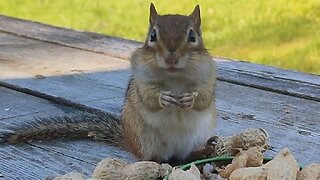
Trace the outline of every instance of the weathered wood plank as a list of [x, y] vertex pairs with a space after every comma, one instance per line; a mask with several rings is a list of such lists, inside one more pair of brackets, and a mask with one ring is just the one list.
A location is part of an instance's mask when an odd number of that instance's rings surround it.
[[66, 107], [61, 106], [54, 104], [49, 101], [38, 98], [19, 92], [15, 91], [2, 87], [0, 87], [0, 118], [1, 128], [4, 128], [6, 125], [23, 123], [29, 121], [32, 117], [37, 116], [46, 116], [54, 114], [54, 115], [58, 115], [72, 113], [76, 112], [76, 110]]
[[[88, 163], [84, 163], [76, 159], [54, 153], [33, 147], [34, 146], [26, 144], [21, 146], [12, 146], [0, 145], [0, 172], [3, 176], [4, 179], [43, 179], [50, 174], [55, 175], [60, 174], [68, 170], [71, 171], [75, 169], [82, 170], [83, 167], [85, 170], [89, 169], [87, 164], [91, 165]], [[2, 87], [0, 87], [0, 103], [1, 109], [0, 113], [1, 117], [0, 122], [0, 132], [12, 126], [26, 123], [31, 120], [36, 116], [58, 116], [62, 114], [70, 113], [76, 111], [69, 108], [55, 105], [48, 101], [30, 96], [22, 93], [13, 91]], [[77, 164], [72, 166], [71, 164]]]
[[[225, 81], [237, 84], [244, 85], [287, 95], [299, 97], [317, 101], [320, 101], [320, 77], [315, 75], [305, 74], [297, 72], [284, 70], [272, 67], [236, 61], [231, 61], [227, 59], [215, 58], [218, 62], [219, 74], [219, 79]], [[52, 42], [66, 46], [72, 47], [105, 54], [109, 56], [117, 57], [127, 59], [135, 48], [141, 46], [141, 43], [133, 41], [92, 33], [75, 31], [68, 29], [51, 26], [39, 23], [21, 20], [4, 16], [0, 16], [0, 30], [21, 36], [28, 37], [48, 42]]]
[[[141, 44], [138, 42], [99, 34], [87, 32], [75, 31], [71, 29], [61, 28], [35, 22], [27, 21], [0, 15], [0, 31], [6, 32], [25, 37], [41, 40], [47, 42], [51, 42], [70, 47], [101, 53], [102, 52], [111, 56], [126, 59], [136, 47], [136, 46]], [[124, 42], [119, 44], [120, 41]], [[127, 49], [124, 52], [123, 49]]]
[[[223, 82], [219, 82], [217, 92], [217, 102], [218, 114], [220, 118], [218, 122], [224, 122], [218, 128], [221, 135], [231, 134], [241, 129], [252, 127], [261, 127], [267, 129], [271, 136], [273, 143], [272, 145], [277, 149], [287, 146], [293, 148], [293, 152], [304, 153], [297, 156], [301, 163], [307, 163], [312, 161], [314, 157], [306, 158], [307, 154], [313, 151], [320, 146], [317, 141], [320, 137], [320, 123], [318, 120], [320, 114], [315, 110], [320, 108], [320, 103], [297, 98], [254, 89]], [[129, 78], [130, 72], [122, 70], [120, 71], [112, 71], [112, 73], [101, 73], [97, 76], [94, 74], [88, 74], [81, 76], [76, 78], [90, 78], [90, 81], [108, 85], [110, 77], [115, 80], [126, 82]], [[86, 105], [105, 111], [110, 111], [115, 113], [119, 113], [124, 99], [123, 98], [114, 98], [106, 100], [91, 101]], [[124, 93], [125, 87], [125, 82], [120, 87], [119, 92]], [[223, 127], [230, 127], [230, 129], [223, 129]], [[308, 148], [302, 150], [303, 146]]]
[[[114, 81], [111, 79], [109, 85], [100, 85], [88, 79], [78, 78], [81, 74], [91, 72], [91, 73], [125, 69], [129, 66], [128, 62], [103, 55], [59, 46], [42, 42], [0, 33], [0, 64], [0, 80], [6, 83], [2, 83], [3, 86], [9, 85], [7, 83], [17, 85], [16, 87], [29, 88], [33, 90], [35, 94], [39, 94], [43, 92], [52, 97], [61, 97], [70, 100], [77, 99], [76, 103], [83, 102], [89, 102], [89, 101], [106, 99], [120, 96], [116, 86], [112, 85]], [[37, 53], [33, 52], [37, 48]]]
[[133, 155], [128, 152], [118, 149], [120, 148], [110, 146], [104, 142], [99, 141], [87, 140], [66, 140], [60, 139], [62, 140], [39, 141], [33, 143], [33, 145], [42, 149], [52, 152], [61, 153], [65, 155], [88, 163], [92, 165], [93, 169], [99, 161], [104, 158], [109, 157], [117, 157], [122, 159], [128, 162], [132, 162], [136, 160]]
[[90, 175], [98, 162], [107, 157], [117, 157], [125, 160], [128, 162], [133, 162], [134, 160], [133, 156], [128, 153], [109, 146], [101, 142], [88, 141], [84, 140], [68, 141], [58, 140], [60, 141], [47, 141], [15, 146], [8, 146], [0, 145], [0, 173], [5, 177], [2, 179], [44, 179], [47, 177], [55, 177], [67, 173], [76, 171], [81, 172], [88, 176]]
[[[319, 117], [319, 113], [315, 112], [310, 116], [305, 109], [319, 109], [319, 103], [311, 102], [303, 102], [298, 98], [293, 98], [285, 99], [280, 95], [275, 94], [239, 86], [227, 83], [219, 82], [217, 92], [217, 104], [219, 121], [217, 131], [218, 135], [227, 135], [232, 134], [240, 129], [254, 127], [258, 128], [262, 127], [268, 131], [271, 137], [272, 146], [277, 150], [288, 146], [293, 152], [301, 164], [310, 163], [316, 161], [320, 161], [315, 157], [320, 157], [317, 150], [320, 146], [318, 141], [319, 137], [319, 121], [315, 118]], [[82, 159], [91, 164], [85, 167], [81, 171], [89, 173], [94, 166], [93, 163], [99, 162], [99, 159], [104, 157], [104, 153], [108, 154], [112, 153], [111, 149], [103, 144], [82, 144], [78, 145], [77, 141], [69, 141], [63, 144], [48, 142], [43, 142], [37, 143], [37, 147], [51, 151], [59, 154], [61, 153], [69, 155], [77, 159]], [[112, 99], [111, 102], [103, 102], [104, 107], [100, 108], [106, 111], [112, 110], [116, 104], [118, 111], [122, 104], [123, 98], [119, 98], [118, 100]], [[104, 152], [99, 154], [94, 153], [92, 156], [86, 156], [86, 150], [90, 147], [96, 150], [89, 152]], [[79, 169], [74, 168], [63, 171], [54, 171], [61, 173]], [[300, 108], [300, 102], [307, 106], [303, 109]], [[294, 119], [300, 115], [305, 118], [298, 120]], [[270, 152], [267, 154], [272, 156], [275, 154]], [[306, 124], [310, 129], [305, 129]], [[104, 106], [107, 104], [111, 105], [108, 107]], [[311, 153], [315, 156], [310, 156]], [[46, 175], [50, 174], [48, 171]]]
[[248, 63], [235, 61], [231, 63], [228, 61], [221, 60], [223, 61], [219, 61], [219, 75], [218, 80], [225, 81], [231, 83], [252, 87], [281, 94], [307, 99], [320, 102], [320, 76], [311, 75], [307, 78], [301, 73], [296, 72], [292, 72], [264, 66]]
[[[56, 97], [66, 97], [71, 100], [76, 97], [84, 97], [81, 99], [77, 98], [77, 102], [97, 100], [101, 98], [106, 99], [110, 98], [117, 94], [112, 87], [105, 89], [105, 85], [99, 87], [96, 83], [90, 82], [90, 80], [80, 80], [72, 76], [87, 71], [101, 71], [101, 66], [105, 70], [111, 69], [124, 68], [118, 64], [122, 61], [116, 61], [117, 67], [110, 64], [111, 57], [105, 62], [105, 56], [93, 56], [92, 53], [84, 52], [78, 50], [69, 52], [58, 46], [27, 39], [16, 38], [15, 36], [0, 34], [1, 38], [1, 58], [0, 75], [1, 79], [5, 79], [9, 82], [13, 81], [18, 85], [33, 87], [41, 86], [41, 88], [36, 90], [44, 91], [50, 95]], [[61, 142], [57, 148], [55, 143], [40, 144], [43, 146], [30, 145], [39, 150], [35, 151], [40, 156], [36, 156], [26, 151], [26, 155], [30, 156], [38, 162], [44, 159], [42, 156], [49, 157], [58, 155], [67, 160], [63, 161], [54, 158], [46, 165], [47, 169], [43, 171], [34, 165], [27, 165], [32, 163], [22, 156], [22, 160], [17, 159], [13, 159], [6, 163], [5, 166], [0, 168], [8, 179], [15, 177], [19, 178], [42, 179], [46, 176], [51, 174], [55, 175], [62, 174], [72, 171], [77, 170], [81, 171], [87, 174], [91, 172], [97, 162], [103, 158], [109, 156], [120, 156], [126, 159], [123, 152], [119, 153], [116, 149], [113, 149], [104, 144], [104, 148], [96, 144], [98, 142], [76, 142], [77, 146], [70, 146], [70, 142]], [[32, 120], [33, 116], [41, 117], [50, 115], [55, 116], [60, 115], [44, 108], [47, 101], [41, 105], [32, 102], [33, 96], [25, 100], [18, 95], [22, 93], [9, 94], [1, 93], [3, 99], [0, 98], [5, 111], [8, 107], [12, 113], [11, 117], [6, 116], [6, 127], [3, 122], [1, 126], [3, 128], [13, 125]], [[101, 153], [97, 155], [94, 152], [90, 157], [86, 157], [87, 153], [84, 152], [80, 153], [78, 149], [88, 151], [90, 146], [95, 147], [89, 149]], [[25, 164], [29, 167], [21, 168], [22, 172], [15, 169], [15, 163]], [[46, 111], [35, 114], [28, 114], [29, 110], [35, 109], [36, 112], [40, 111], [39, 107]], [[26, 114], [15, 112], [20, 108], [24, 108]], [[77, 94], [77, 89], [81, 89], [81, 94]], [[17, 172], [7, 173], [13, 169]], [[30, 170], [35, 171], [35, 174], [29, 173]], [[69, 112], [64, 111], [59, 114], [65, 114]], [[68, 74], [65, 76], [58, 76], [62, 74]], [[72, 88], [67, 87], [72, 83]], [[13, 106], [15, 111], [9, 108]], [[78, 160], [84, 160], [79, 164]], [[35, 48], [38, 53], [34, 53]], [[64, 92], [62, 95], [58, 92]], [[8, 103], [11, 97], [11, 103]], [[48, 84], [47, 87], [42, 85]], [[30, 104], [33, 108], [30, 109]], [[6, 152], [11, 152], [7, 149]]]
[[[68, 51], [71, 48], [65, 48], [23, 38], [14, 37], [6, 34], [2, 34], [3, 48], [1, 55], [2, 59], [6, 59], [6, 66], [3, 66], [4, 70], [2, 72], [4, 77], [11, 75], [6, 75], [5, 72], [9, 72], [17, 76], [23, 72], [18, 68], [22, 65], [29, 65], [29, 68], [24, 68], [24, 71], [29, 70], [35, 78], [42, 79], [45, 75], [86, 72], [85, 70], [96, 71], [101, 70], [101, 63], [104, 63], [102, 67], [106, 70], [108, 69], [104, 67], [115, 68], [115, 66], [109, 67], [108, 66], [120, 63], [123, 63], [117, 67], [129, 67], [128, 63], [124, 63], [123, 61], [115, 62], [114, 58], [107, 58], [103, 56], [76, 50]], [[304, 98], [313, 100], [320, 101], [320, 85], [318, 85], [318, 76], [311, 76], [307, 78], [310, 82], [312, 79], [313, 84], [304, 82], [296, 76], [296, 80], [291, 80], [284, 77], [279, 77], [279, 72], [274, 69], [271, 71], [267, 71], [268, 68], [263, 68], [261, 72], [256, 71], [255, 65], [248, 63], [233, 62], [221, 60], [219, 63], [224, 66], [220, 68], [219, 75], [220, 80], [262, 89], [275, 92]], [[13, 53], [16, 55], [11, 55], [16, 46], [18, 46], [23, 50], [19, 53]], [[54, 60], [49, 57], [57, 57], [53, 53], [57, 51], [63, 52]], [[23, 61], [19, 59], [25, 55], [30, 58]], [[39, 53], [37, 54], [33, 53], [33, 49], [37, 48]], [[248, 64], [242, 69], [240, 69], [242, 64]], [[70, 65], [68, 66], [65, 65], [66, 60]], [[18, 59], [20, 66], [15, 63]], [[251, 70], [246, 66], [252, 66]], [[49, 56], [45, 56], [47, 51]], [[83, 65], [88, 66], [90, 67], [83, 67]], [[92, 63], [88, 63], [89, 59]], [[102, 58], [104, 61], [100, 62]], [[48, 63], [53, 61], [55, 63]]]
[[0, 59], [1, 67], [0, 65], [1, 79], [35, 78], [40, 80], [45, 79], [45, 76], [51, 76], [68, 75], [91, 72], [98, 72], [112, 70], [128, 69], [128, 65], [127, 61], [119, 60], [119, 59], [103, 55], [60, 46], [52, 44], [19, 37], [4, 33], [0, 33]]
[[[221, 80], [218, 84], [218, 97], [217, 101], [219, 112], [225, 112], [236, 119], [240, 119], [243, 117], [256, 117], [249, 123], [244, 121], [238, 126], [244, 128], [254, 125], [271, 130], [277, 129], [278, 134], [274, 134], [275, 141], [281, 144], [277, 147], [285, 146], [286, 142], [291, 148], [295, 148], [296, 144], [290, 144], [286, 139], [282, 140], [276, 138], [285, 137], [286, 133], [290, 132], [291, 136], [296, 142], [301, 142], [299, 138], [307, 136], [311, 138], [306, 141], [306, 145], [317, 147], [319, 146], [312, 137], [319, 138], [319, 123], [316, 118], [320, 116], [314, 109], [319, 109], [319, 102], [306, 100], [277, 94], [266, 91], [260, 91], [252, 88], [225, 83]], [[95, 59], [103, 58], [107, 59], [110, 58], [100, 54], [91, 53], [91, 61], [87, 61], [79, 56], [78, 61], [82, 61], [84, 67], [81, 67], [82, 73], [67, 75], [61, 73], [57, 76], [52, 77], [48, 76], [44, 79], [31, 78], [19, 79], [4, 79], [3, 81], [57, 97], [61, 97], [68, 100], [102, 110], [119, 113], [125, 88], [130, 75], [129, 69], [121, 69], [121, 67], [129, 67], [129, 61], [113, 61], [113, 71], [112, 68], [98, 72], [91, 72], [91, 66], [85, 67], [87, 63], [94, 67], [96, 62]], [[64, 71], [68, 73], [73, 62], [64, 61]], [[25, 72], [27, 77], [32, 77], [31, 73], [21, 67], [20, 72]], [[47, 72], [53, 71], [51, 66], [46, 65], [46, 61], [41, 65], [47, 67]], [[27, 51], [23, 51], [27, 59], [33, 55]], [[40, 41], [42, 47], [47, 47], [57, 46], [46, 43], [42, 44]], [[78, 50], [68, 48], [65, 52], [73, 53]], [[229, 131], [222, 131], [223, 135], [238, 129], [232, 129]], [[95, 93], [91, 93], [93, 87], [100, 90]], [[230, 127], [234, 126], [235, 121], [229, 120]], [[47, 51], [47, 48], [39, 49], [40, 54], [45, 54], [40, 51]], [[46, 56], [37, 55], [37, 58], [46, 58]], [[60, 53], [59, 48], [67, 48], [58, 46], [56, 50]], [[40, 67], [34, 68], [32, 72], [36, 71]], [[32, 64], [32, 58], [27, 62]], [[89, 96], [84, 99], [83, 94]], [[303, 162], [309, 162], [306, 158]], [[224, 106], [219, 105], [222, 101]], [[287, 103], [291, 100], [293, 104]], [[35, 46], [36, 42], [32, 42]], [[287, 113], [291, 111], [295, 113]], [[269, 123], [273, 123], [271, 127]], [[291, 129], [287, 132], [286, 129]], [[98, 58], [95, 56], [102, 56]]]
[[[224, 69], [232, 71], [236, 71], [245, 73], [250, 74], [248, 73], [256, 74], [256, 76], [266, 76], [266, 77], [270, 76], [271, 79], [281, 79], [290, 81], [296, 81], [299, 83], [305, 83], [313, 85], [320, 85], [320, 79], [319, 75], [315, 75], [297, 72], [295, 71], [286, 70], [263, 65], [256, 64], [242, 61], [234, 60], [236, 59], [217, 58], [221, 67], [221, 69]], [[232, 61], [232, 63], [229, 62]]]
[[[132, 161], [133, 159], [128, 152], [126, 153], [116, 148], [110, 147], [104, 143], [85, 140], [77, 141], [72, 141], [61, 140], [57, 141], [53, 141], [35, 142], [27, 144], [13, 146], [11, 145], [0, 145], [0, 172], [4, 177], [0, 179], [43, 179], [50, 175], [52, 177], [74, 171], [79, 171], [89, 175], [95, 166], [102, 158], [109, 157], [120, 157], [128, 161]], [[16, 126], [33, 121], [35, 117], [53, 117], [77, 113], [78, 110], [55, 104], [49, 101], [19, 92], [14, 91], [0, 86], [0, 132], [7, 131], [14, 126]]]
[[33, 146], [28, 145], [16, 146], [6, 146], [0, 147], [0, 154], [1, 160], [0, 167], [1, 173], [4, 177], [4, 179], [44, 179], [49, 176], [54, 177], [58, 175], [73, 171], [80, 171], [85, 173], [90, 174], [93, 168], [93, 165], [86, 162], [82, 161], [66, 156], [65, 156], [60, 153], [49, 152], [40, 148]]
[[[0, 16], [0, 30], [10, 32], [4, 29], [12, 28], [12, 33], [17, 35], [15, 28], [20, 28], [19, 32], [31, 33], [34, 39], [39, 39], [40, 34], [43, 41], [53, 42], [67, 46], [76, 48], [70, 48], [0, 33], [0, 77], [2, 81], [26, 88], [32, 91], [47, 94], [53, 97], [61, 97], [66, 100], [102, 110], [119, 113], [122, 103], [126, 84], [130, 74], [128, 61], [123, 61], [113, 57], [127, 58], [132, 50], [139, 44], [125, 40], [119, 40], [115, 38], [86, 33], [77, 32], [60, 28], [52, 33], [52, 27], [35, 23], [30, 28], [30, 22], [12, 20], [8, 27], [4, 27], [5, 23], [4, 19], [11, 19]], [[218, 124], [217, 133], [225, 136], [249, 127], [260, 127], [265, 129], [270, 133], [272, 146], [277, 150], [286, 146], [290, 148], [297, 157], [298, 161], [303, 164], [319, 161], [320, 153], [319, 133], [320, 128], [319, 119], [320, 115], [317, 111], [320, 107], [319, 102], [293, 97], [267, 91], [289, 91], [291, 96], [301, 93], [307, 97], [318, 97], [319, 81], [318, 76], [307, 75], [295, 72], [281, 70], [274, 68], [240, 62], [221, 60], [218, 62], [220, 71], [217, 92]], [[106, 146], [102, 143], [87, 141], [52, 141], [48, 142], [37, 142], [25, 146], [32, 149], [32, 153], [27, 149], [14, 149], [22, 146], [16, 147], [5, 146], [5, 150], [0, 149], [0, 157], [7, 157], [16, 152], [11, 160], [0, 164], [0, 170], [4, 169], [9, 180], [14, 177], [12, 173], [21, 174], [32, 179], [39, 179], [51, 174], [55, 175], [76, 170], [86, 173], [90, 173], [95, 163], [104, 156], [120, 156], [124, 158], [130, 158], [113, 148]], [[25, 118], [30, 119], [34, 114], [23, 114], [23, 116], [15, 117], [15, 112], [10, 115], [5, 115], [6, 125], [18, 123]], [[271, 86], [274, 79], [279, 85], [271, 89], [259, 90], [255, 88]], [[54, 116], [51, 108], [42, 110]], [[35, 115], [41, 115], [42, 111], [36, 108]], [[20, 165], [30, 163], [31, 159], [35, 161], [25, 167]], [[87, 148], [93, 154], [86, 156]], [[40, 170], [39, 166], [46, 167], [44, 171]], [[22, 152], [21, 159], [15, 159]], [[11, 107], [19, 107], [18, 102]], [[19, 34], [23, 36], [30, 36], [30, 34]], [[88, 51], [98, 52], [103, 54], [92, 53]], [[32, 174], [32, 169], [38, 172]], [[268, 155], [275, 155], [271, 151]], [[77, 43], [82, 47], [76, 47]], [[7, 101], [3, 99], [2, 104]], [[88, 52], [78, 50], [83, 49]], [[20, 104], [25, 106], [25, 102]], [[15, 165], [18, 162], [20, 166]]]
[[[320, 120], [319, 122], [320, 112], [315, 110], [320, 108], [320, 103], [295, 97], [285, 96], [279, 94], [233, 84], [225, 82], [219, 82], [217, 88], [217, 99], [216, 99], [218, 114], [218, 125], [216, 131], [217, 135], [226, 136], [247, 128], [263, 128], [269, 133], [271, 141], [271, 146], [273, 146], [275, 151], [271, 151], [266, 154], [269, 156], [274, 156], [276, 152], [285, 147], [291, 149], [300, 164], [309, 164], [313, 162], [320, 162], [320, 153], [318, 150], [320, 147]], [[119, 112], [123, 102], [124, 98], [119, 98], [92, 103], [96, 108], [105, 111]], [[119, 110], [114, 111], [115, 107]]]

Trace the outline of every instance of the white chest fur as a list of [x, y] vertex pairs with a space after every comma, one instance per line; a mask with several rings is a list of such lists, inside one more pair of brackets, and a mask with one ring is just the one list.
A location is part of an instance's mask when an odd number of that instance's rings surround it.
[[214, 108], [214, 104], [205, 110], [201, 111], [188, 110], [174, 109], [164, 109], [160, 111], [152, 113], [143, 113], [148, 128], [144, 130], [149, 132], [147, 132], [148, 136], [144, 137], [147, 146], [142, 148], [142, 150], [147, 149], [144, 159], [157, 158], [168, 160], [172, 156], [176, 157], [180, 159], [186, 158], [192, 150], [194, 150], [205, 143], [208, 138], [213, 135], [214, 121], [215, 115], [213, 110], [212, 112], [212, 108]]

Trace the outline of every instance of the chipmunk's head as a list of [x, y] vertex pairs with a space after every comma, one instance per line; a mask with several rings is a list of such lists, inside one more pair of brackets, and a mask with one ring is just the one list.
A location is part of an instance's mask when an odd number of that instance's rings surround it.
[[193, 62], [196, 56], [201, 52], [206, 52], [203, 42], [201, 34], [201, 29], [200, 27], [201, 23], [200, 10], [199, 5], [196, 6], [191, 14], [187, 16], [181, 15], [159, 15], [156, 10], [153, 4], [151, 2], [150, 9], [150, 13], [149, 22], [150, 24], [148, 34], [145, 42], [144, 49], [149, 52], [154, 54], [155, 60], [158, 67], [164, 69], [168, 72], [172, 74], [179, 73], [179, 71], [184, 70], [188, 68], [188, 64], [196, 63], [198, 62]]

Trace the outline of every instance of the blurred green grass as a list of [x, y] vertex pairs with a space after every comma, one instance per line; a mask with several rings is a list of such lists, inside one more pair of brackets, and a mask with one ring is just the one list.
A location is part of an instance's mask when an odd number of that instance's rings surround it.
[[[207, 47], [213, 55], [226, 57], [290, 69], [317, 74], [320, 74], [320, 0], [236, 0], [187, 0], [183, 1], [175, 0], [154, 0], [157, 9], [160, 14], [173, 13], [190, 14], [196, 4], [200, 4], [202, 12], [202, 26], [204, 39]], [[54, 25], [95, 32], [132, 39], [143, 41], [146, 35], [148, 24], [148, 13], [150, 1], [140, 0], [123, 0], [121, 1], [113, 0], [8, 0], [0, 0], [0, 14], [38, 21]]]

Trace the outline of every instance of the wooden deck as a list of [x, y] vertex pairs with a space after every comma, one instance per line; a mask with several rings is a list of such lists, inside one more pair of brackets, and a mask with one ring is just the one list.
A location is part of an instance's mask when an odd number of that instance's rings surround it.
[[[6, 131], [19, 123], [32, 121], [34, 117], [55, 116], [76, 112], [85, 109], [110, 112], [119, 114], [124, 98], [124, 93], [130, 74], [128, 57], [133, 50], [142, 44], [138, 42], [103, 35], [60, 28], [38, 23], [0, 16], [0, 131]], [[216, 134], [226, 136], [248, 128], [264, 128], [270, 134], [271, 144], [276, 152], [284, 147], [290, 148], [301, 165], [320, 161], [320, 76], [284, 70], [271, 67], [220, 58], [216, 58], [219, 70], [217, 92], [218, 126], [216, 130]], [[108, 146], [104, 143], [87, 140], [68, 141], [64, 140], [36, 142], [17, 146], [7, 145], [0, 145], [0, 179], [42, 179], [73, 171], [80, 171], [89, 175], [98, 161], [105, 157], [120, 157], [129, 161], [135, 161], [130, 154]], [[271, 151], [266, 154], [272, 156], [276, 153]]]

